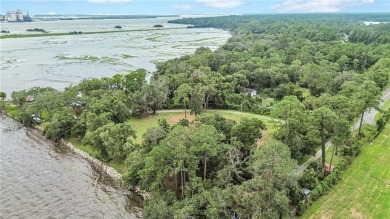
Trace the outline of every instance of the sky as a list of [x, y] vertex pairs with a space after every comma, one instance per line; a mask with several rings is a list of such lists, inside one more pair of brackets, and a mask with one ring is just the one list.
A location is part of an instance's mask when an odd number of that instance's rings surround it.
[[184, 0], [180, 1], [176, 0], [0, 0], [0, 13], [4, 14], [9, 10], [22, 9], [25, 13], [28, 9], [31, 14], [110, 14], [133, 15], [168, 15], [191, 14], [235, 14], [258, 13], [329, 13], [333, 13], [378, 12], [390, 12], [390, 0]]

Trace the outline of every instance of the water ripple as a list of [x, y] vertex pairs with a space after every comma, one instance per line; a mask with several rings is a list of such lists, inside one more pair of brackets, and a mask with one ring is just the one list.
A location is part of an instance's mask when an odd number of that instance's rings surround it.
[[124, 218], [136, 218], [132, 211], [135, 201], [124, 195], [124, 190], [114, 183], [101, 176], [90, 165], [87, 161], [70, 152], [43, 139], [33, 130], [26, 129], [7, 117], [1, 114], [0, 119], [1, 137], [0, 170], [0, 205], [1, 213], [0, 218]]

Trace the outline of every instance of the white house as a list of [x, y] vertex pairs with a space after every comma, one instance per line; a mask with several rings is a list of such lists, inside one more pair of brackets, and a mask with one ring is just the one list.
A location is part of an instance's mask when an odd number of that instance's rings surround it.
[[252, 97], [256, 95], [257, 94], [257, 90], [252, 89], [248, 88], [245, 88], [243, 92], [242, 93], [246, 95], [250, 94], [251, 96]]

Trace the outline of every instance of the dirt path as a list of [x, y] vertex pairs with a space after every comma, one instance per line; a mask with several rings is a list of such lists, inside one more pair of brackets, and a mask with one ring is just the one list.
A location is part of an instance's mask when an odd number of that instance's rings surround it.
[[[375, 109], [369, 109], [369, 111], [364, 113], [363, 122], [364, 123], [372, 125], [376, 125], [375, 119], [375, 115], [379, 112]], [[312, 157], [306, 161], [306, 162], [299, 166], [297, 170], [298, 174], [301, 174], [307, 168], [308, 164], [314, 160], [318, 159], [321, 155], [322, 154], [321, 149], [316, 152], [315, 156]], [[390, 87], [389, 87], [382, 93], [381, 100], [379, 107], [382, 107], [385, 102], [390, 99]], [[360, 120], [352, 126], [352, 130], [355, 130], [359, 128]], [[329, 140], [325, 145], [325, 150], [327, 150], [332, 144]]]

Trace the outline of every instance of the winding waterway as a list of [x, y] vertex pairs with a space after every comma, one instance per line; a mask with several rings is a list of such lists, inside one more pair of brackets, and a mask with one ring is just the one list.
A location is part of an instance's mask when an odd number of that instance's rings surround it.
[[[161, 17], [163, 18], [107, 20], [74, 20], [16, 23], [1, 23], [1, 30], [8, 30], [13, 34], [32, 34], [25, 29], [44, 29], [52, 33], [68, 33], [72, 31], [90, 32], [99, 31], [113, 31], [112, 33], [88, 34], [79, 34], [71, 35], [0, 39], [0, 51], [1, 55], [0, 68], [1, 73], [0, 82], [0, 90], [6, 92], [9, 97], [12, 91], [25, 89], [36, 86], [47, 87], [52, 87], [60, 90], [85, 78], [94, 77], [108, 77], [118, 73], [125, 73], [130, 70], [143, 68], [151, 72], [155, 71], [155, 62], [162, 61], [193, 53], [197, 48], [204, 46], [214, 50], [225, 43], [230, 36], [229, 32], [218, 29], [208, 28], [193, 28], [189, 29], [184, 25], [166, 23], [176, 17]], [[119, 32], [114, 28], [117, 24], [122, 26], [122, 30], [131, 32]], [[164, 28], [154, 28], [154, 24], [162, 24]]]
[[0, 218], [126, 218], [135, 218], [136, 197], [108, 178], [96, 171], [87, 161], [65, 148], [46, 140], [35, 130], [27, 129], [1, 113], [0, 118], [1, 139], [0, 156], [0, 213]]

